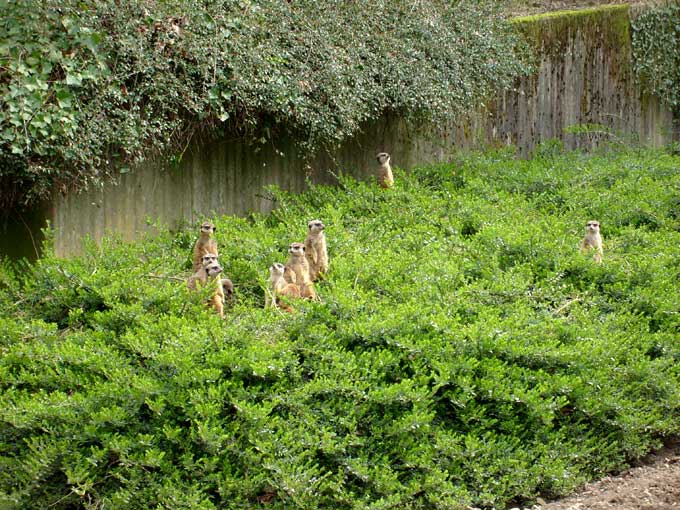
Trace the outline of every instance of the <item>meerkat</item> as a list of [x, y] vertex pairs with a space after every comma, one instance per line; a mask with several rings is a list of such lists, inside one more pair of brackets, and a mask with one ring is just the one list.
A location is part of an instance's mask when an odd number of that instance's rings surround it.
[[289, 250], [290, 256], [285, 266], [284, 277], [286, 282], [295, 284], [300, 288], [301, 297], [314, 300], [318, 299], [310, 277], [309, 266], [305, 254], [305, 246], [303, 243], [295, 242], [290, 245]]
[[216, 283], [214, 292], [210, 300], [211, 304], [221, 318], [224, 318], [224, 307], [225, 295], [221, 279], [219, 279], [219, 275], [222, 273], [223, 269], [216, 261], [207, 265], [205, 269], [207, 276], [209, 282], [215, 281]]
[[[191, 290], [197, 290], [201, 287], [210, 283], [218, 280], [218, 276], [222, 273], [223, 269], [217, 261], [217, 257], [213, 254], [206, 254], [201, 259], [202, 265], [200, 269], [190, 277], [187, 283], [187, 287]], [[215, 291], [210, 300], [211, 303], [222, 319], [224, 316], [225, 294], [229, 294], [230, 298], [233, 293], [233, 285], [229, 279], [220, 279], [215, 286]]]
[[603, 248], [599, 221], [591, 220], [586, 223], [586, 233], [581, 244], [581, 251], [583, 252], [591, 249], [595, 250], [594, 258], [595, 262], [600, 263], [602, 262]]
[[313, 220], [308, 223], [308, 234], [305, 240], [305, 254], [309, 267], [310, 279], [315, 282], [320, 275], [328, 271], [328, 261], [327, 246], [324, 232], [325, 226], [320, 220]]
[[227, 278], [221, 278], [221, 284], [222, 288], [224, 297], [224, 304], [230, 303], [233, 301], [234, 291], [234, 286], [231, 280]]
[[213, 223], [206, 221], [201, 224], [200, 229], [200, 235], [193, 248], [193, 272], [195, 273], [201, 269], [202, 265], [202, 256], [209, 253], [218, 256], [218, 250], [216, 241], [212, 237], [213, 233], [216, 232], [216, 228]]
[[200, 266], [198, 270], [191, 276], [187, 282], [187, 287], [191, 290], [196, 290], [198, 284], [205, 284], [208, 279], [208, 274], [206, 269], [209, 265], [217, 263], [217, 256], [211, 253], [203, 255], [200, 259]]
[[286, 282], [284, 278], [285, 266], [280, 263], [274, 263], [270, 268], [269, 288], [265, 298], [265, 307], [282, 308], [288, 311], [294, 311], [291, 307], [282, 302], [281, 296], [291, 299], [301, 298], [300, 288], [295, 284]]
[[390, 154], [383, 152], [378, 153], [376, 157], [379, 165], [378, 174], [378, 182], [381, 187], [386, 189], [392, 187], [394, 183], [394, 180], [390, 163]]
[[310, 280], [309, 273], [309, 266], [305, 254], [305, 246], [303, 243], [295, 242], [290, 244], [288, 252], [290, 257], [285, 265], [284, 280], [289, 283], [301, 284]]

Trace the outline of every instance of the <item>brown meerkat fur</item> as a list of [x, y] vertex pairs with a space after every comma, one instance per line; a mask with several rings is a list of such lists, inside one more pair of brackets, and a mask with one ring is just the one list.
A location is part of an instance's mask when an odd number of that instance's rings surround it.
[[600, 225], [598, 221], [594, 220], [591, 220], [586, 223], [586, 232], [581, 244], [581, 251], [583, 252], [593, 249], [595, 250], [593, 258], [597, 263], [602, 263], [603, 247], [602, 238], [600, 232]]
[[191, 290], [196, 290], [213, 282], [217, 282], [214, 293], [210, 299], [210, 303], [222, 319], [224, 316], [224, 303], [225, 299], [224, 280], [228, 281], [231, 284], [230, 280], [217, 278], [223, 270], [217, 261], [217, 257], [213, 254], [209, 253], [201, 257], [202, 264], [200, 269], [191, 276], [187, 282], [187, 287]]
[[200, 258], [200, 268], [188, 279], [187, 283], [187, 287], [191, 290], [197, 290], [197, 284], [205, 284], [208, 279], [208, 275], [206, 269], [207, 266], [214, 263], [217, 263], [217, 256], [211, 253], [207, 253]]
[[382, 152], [377, 154], [376, 158], [378, 162], [379, 166], [378, 173], [378, 182], [381, 187], [386, 189], [392, 187], [394, 183], [394, 179], [390, 163], [390, 156], [387, 152]]
[[305, 240], [305, 254], [309, 267], [309, 272], [311, 281], [317, 281], [320, 275], [326, 273], [329, 265], [326, 240], [324, 232], [325, 226], [320, 220], [312, 220], [308, 222], [308, 234]]
[[318, 299], [310, 277], [309, 268], [309, 264], [305, 255], [305, 246], [303, 243], [295, 242], [289, 246], [289, 258], [285, 266], [284, 277], [286, 282], [295, 284], [300, 288], [301, 297], [314, 300]]
[[225, 297], [222, 283], [219, 277], [223, 270], [221, 266], [216, 262], [215, 262], [208, 265], [205, 269], [206, 270], [209, 282], [215, 282], [215, 290], [209, 302], [221, 318], [224, 318], [224, 305]]
[[200, 270], [202, 266], [202, 262], [201, 259], [203, 255], [211, 253], [218, 257], [218, 249], [216, 241], [212, 237], [213, 233], [216, 232], [216, 228], [213, 223], [206, 221], [201, 224], [200, 229], [200, 235], [193, 248], [193, 271], [194, 273]]
[[280, 308], [290, 312], [294, 310], [280, 298], [296, 299], [301, 297], [300, 288], [295, 284], [286, 282], [284, 278], [285, 266], [280, 263], [274, 263], [270, 268], [269, 286], [265, 298], [265, 307]]
[[221, 283], [223, 293], [224, 297], [224, 301], [225, 305], [233, 302], [234, 291], [234, 287], [233, 283], [230, 279], [226, 278], [222, 278], [220, 283]]

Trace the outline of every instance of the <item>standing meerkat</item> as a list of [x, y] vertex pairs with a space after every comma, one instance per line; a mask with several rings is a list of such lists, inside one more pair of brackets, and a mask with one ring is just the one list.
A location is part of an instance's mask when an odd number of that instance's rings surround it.
[[197, 290], [204, 285], [214, 284], [215, 290], [210, 300], [210, 302], [222, 319], [224, 316], [224, 307], [225, 295], [223, 281], [219, 276], [223, 270], [217, 261], [217, 257], [212, 254], [206, 254], [201, 258], [202, 262], [201, 268], [188, 280], [187, 285], [190, 290]]
[[284, 278], [285, 266], [280, 263], [273, 263], [270, 269], [269, 287], [265, 297], [265, 308], [275, 308], [280, 307], [290, 312], [294, 311], [291, 307], [282, 302], [281, 297], [285, 297], [291, 299], [296, 299], [301, 297], [300, 288], [295, 284], [286, 282]]
[[300, 288], [301, 297], [316, 300], [317, 296], [312, 282], [310, 277], [309, 268], [309, 264], [305, 255], [305, 246], [303, 243], [295, 242], [290, 245], [289, 250], [290, 256], [285, 266], [284, 277], [286, 282], [295, 284]]
[[203, 255], [210, 253], [216, 256], [218, 255], [218, 250], [216, 241], [212, 237], [213, 233], [216, 232], [216, 228], [213, 223], [206, 221], [201, 224], [200, 229], [200, 235], [193, 248], [193, 269], [194, 273], [200, 270], [202, 266], [202, 262], [201, 259]]
[[327, 246], [324, 232], [325, 226], [320, 220], [313, 220], [308, 223], [308, 234], [305, 240], [305, 254], [309, 267], [310, 279], [315, 282], [320, 275], [328, 271], [328, 261]]
[[187, 287], [191, 290], [196, 290], [198, 284], [205, 284], [208, 279], [208, 274], [206, 269], [209, 265], [217, 263], [217, 256], [211, 253], [207, 253], [200, 258], [200, 266], [198, 270], [191, 276], [187, 282]]
[[381, 187], [386, 189], [392, 187], [394, 183], [394, 180], [390, 163], [390, 156], [387, 152], [378, 153], [376, 157], [379, 165], [378, 174], [378, 182]]
[[220, 318], [224, 318], [224, 307], [225, 295], [221, 279], [219, 277], [223, 270], [221, 266], [216, 262], [210, 264], [205, 268], [209, 282], [214, 282], [215, 286], [215, 289], [210, 301], [213, 307], [217, 312]]
[[602, 242], [602, 238], [600, 232], [600, 222], [593, 220], [591, 220], [586, 223], [586, 232], [581, 244], [581, 251], [583, 252], [591, 249], [595, 250], [594, 258], [595, 262], [600, 263], [602, 262], [603, 249]]

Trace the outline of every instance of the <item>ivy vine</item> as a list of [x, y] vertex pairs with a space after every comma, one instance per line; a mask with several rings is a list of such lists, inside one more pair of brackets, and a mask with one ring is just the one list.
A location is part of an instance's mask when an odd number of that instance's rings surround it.
[[322, 10], [316, 0], [130, 0], [0, 0], [0, 98], [0, 210], [28, 204], [57, 192], [67, 193], [100, 183], [150, 157], [178, 158], [194, 137], [236, 136], [261, 144], [285, 131], [297, 140], [304, 154], [335, 146], [361, 129], [362, 122], [388, 111], [410, 118], [437, 120], [453, 118], [462, 111], [476, 106], [497, 88], [512, 85], [514, 78], [526, 70], [518, 36], [503, 18], [498, 1], [459, 0], [325, 2]]
[[635, 72], [645, 91], [662, 99], [672, 110], [676, 118], [680, 118], [680, 1], [676, 0], [645, 10], [636, 18], [632, 20], [632, 41]]

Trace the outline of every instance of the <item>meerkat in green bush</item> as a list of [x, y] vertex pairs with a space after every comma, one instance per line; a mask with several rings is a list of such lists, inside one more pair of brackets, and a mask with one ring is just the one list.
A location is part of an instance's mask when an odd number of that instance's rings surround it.
[[379, 185], [383, 188], [389, 188], [393, 186], [394, 182], [393, 174], [390, 163], [390, 156], [387, 152], [378, 153], [376, 157], [379, 165], [378, 174], [378, 181]]
[[210, 301], [211, 304], [221, 318], [224, 318], [224, 309], [225, 295], [222, 281], [219, 277], [223, 270], [223, 268], [216, 262], [210, 264], [205, 268], [207, 275], [208, 282], [215, 282], [215, 289]]
[[289, 246], [289, 258], [285, 266], [284, 277], [286, 282], [295, 284], [300, 288], [301, 297], [309, 299], [316, 300], [317, 296], [312, 282], [310, 277], [309, 264], [305, 255], [305, 246], [303, 243], [295, 242]]
[[305, 240], [305, 254], [309, 267], [310, 279], [316, 282], [320, 275], [328, 271], [328, 257], [326, 240], [324, 232], [325, 226], [320, 220], [313, 220], [308, 223], [308, 234]]
[[234, 287], [233, 283], [230, 279], [226, 278], [222, 278], [221, 283], [224, 299], [225, 304], [231, 303], [233, 301], [234, 291]]
[[600, 225], [598, 221], [591, 220], [586, 223], [586, 232], [581, 244], [581, 250], [582, 252], [593, 249], [595, 250], [594, 258], [595, 262], [600, 263], [602, 262], [603, 248], [602, 238], [600, 232]]
[[218, 279], [219, 275], [222, 273], [223, 269], [217, 261], [217, 257], [213, 254], [209, 253], [201, 257], [201, 268], [190, 277], [187, 283], [187, 287], [191, 290], [196, 290], [201, 287], [215, 282], [215, 290], [210, 300], [211, 304], [222, 318], [224, 317], [224, 305], [225, 299], [224, 280], [227, 280], [231, 286], [231, 281], [227, 279]]
[[301, 297], [300, 289], [295, 283], [287, 283], [284, 278], [285, 266], [280, 263], [274, 263], [270, 268], [269, 286], [265, 298], [265, 307], [281, 308], [292, 313], [292, 308], [284, 303], [280, 298], [283, 297], [290, 299], [296, 299]]
[[202, 257], [207, 254], [213, 254], [218, 257], [218, 250], [216, 241], [212, 237], [213, 233], [216, 232], [216, 228], [213, 223], [206, 221], [201, 224], [200, 229], [200, 235], [193, 248], [193, 268], [194, 274], [202, 268]]
[[208, 253], [200, 257], [200, 266], [198, 270], [191, 276], [187, 282], [187, 287], [191, 290], [196, 290], [198, 284], [205, 284], [208, 279], [207, 267], [213, 264], [217, 264], [217, 256], [211, 253]]

